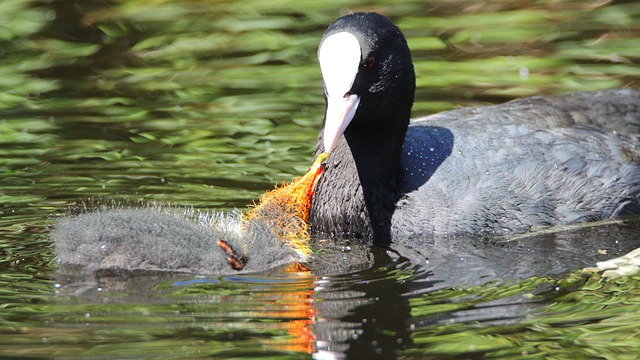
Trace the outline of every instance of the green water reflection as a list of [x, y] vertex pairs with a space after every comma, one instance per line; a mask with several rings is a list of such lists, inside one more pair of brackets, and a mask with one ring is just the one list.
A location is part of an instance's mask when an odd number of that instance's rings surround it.
[[[274, 184], [302, 174], [309, 165], [324, 107], [315, 52], [325, 26], [348, 10], [375, 10], [391, 16], [406, 34], [415, 59], [418, 87], [414, 115], [423, 115], [459, 106], [499, 102], [521, 96], [640, 85], [640, 6], [639, 2], [524, 1], [325, 1], [319, 2], [263, 1], [43, 1], [5, 0], [0, 3], [0, 308], [0, 355], [34, 357], [198, 357], [304, 357], [314, 345], [309, 335], [315, 310], [319, 319], [342, 319], [336, 326], [348, 333], [334, 346], [358, 358], [353, 349], [367, 348], [359, 355], [376, 354], [376, 345], [357, 340], [363, 318], [374, 318], [381, 307], [362, 307], [358, 301], [375, 303], [376, 290], [397, 295], [399, 323], [371, 330], [379, 336], [383, 358], [400, 352], [420, 358], [522, 356], [634, 358], [640, 351], [638, 276], [610, 282], [574, 274], [564, 279], [531, 278], [523, 282], [445, 289], [423, 295], [405, 295], [415, 274], [399, 265], [371, 272], [345, 272], [335, 287], [355, 302], [340, 306], [345, 314], [320, 306], [331, 302], [318, 291], [313, 275], [274, 273], [247, 279], [224, 278], [217, 282], [174, 287], [174, 278], [143, 290], [122, 285], [86, 284], [90, 295], [74, 296], [67, 289], [57, 296], [52, 273], [56, 263], [47, 238], [47, 225], [82, 199], [102, 198], [106, 201], [156, 201], [216, 210], [243, 208]], [[435, 321], [443, 315], [459, 314], [512, 296], [532, 298], [539, 308], [514, 324], [493, 325], [474, 318], [460, 322]], [[353, 279], [377, 283], [363, 288]]]

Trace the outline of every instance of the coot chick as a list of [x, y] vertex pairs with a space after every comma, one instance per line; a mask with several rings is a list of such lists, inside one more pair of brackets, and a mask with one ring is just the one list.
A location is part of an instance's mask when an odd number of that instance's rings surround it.
[[322, 39], [318, 51], [327, 108], [316, 152], [330, 152], [324, 172], [317, 185], [309, 217], [313, 236], [357, 238], [383, 244], [415, 233], [428, 236], [498, 234], [526, 231], [534, 227], [592, 221], [640, 212], [640, 92], [628, 90], [586, 92], [570, 95], [526, 98], [501, 105], [459, 109], [409, 121], [415, 88], [415, 77], [409, 48], [401, 31], [385, 16], [374, 13], [354, 13], [340, 18], [330, 25]]
[[[184, 272], [204, 275], [213, 274], [217, 275], [241, 272], [257, 272], [285, 265], [304, 258], [295, 250], [278, 239], [267, 222], [259, 219], [244, 222], [240, 213], [227, 213], [215, 212], [197, 213], [189, 210], [166, 207], [127, 208], [106, 207], [101, 209], [63, 218], [57, 222], [50, 235], [56, 250], [57, 258], [61, 265], [80, 265], [88, 272], [103, 270], [138, 270]], [[218, 243], [219, 239], [225, 241], [222, 249]], [[243, 265], [238, 267], [236, 260]]]
[[56, 249], [58, 263], [66, 267], [82, 266], [90, 272], [101, 270], [139, 270], [185, 272], [203, 274], [223, 274], [235, 271], [256, 272], [310, 259], [311, 252], [307, 218], [315, 180], [322, 172], [325, 154], [316, 159], [305, 175], [262, 195], [259, 202], [243, 215], [239, 211], [228, 213], [211, 211], [205, 212], [154, 205], [139, 207], [102, 206], [92, 212], [85, 212], [60, 219], [51, 232], [51, 239]]

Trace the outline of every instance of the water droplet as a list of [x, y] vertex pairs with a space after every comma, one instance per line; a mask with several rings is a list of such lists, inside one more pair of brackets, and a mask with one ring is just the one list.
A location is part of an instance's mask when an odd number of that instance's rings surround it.
[[48, 21], [54, 21], [56, 18], [56, 12], [53, 10], [48, 10], [45, 14], [45, 20]]

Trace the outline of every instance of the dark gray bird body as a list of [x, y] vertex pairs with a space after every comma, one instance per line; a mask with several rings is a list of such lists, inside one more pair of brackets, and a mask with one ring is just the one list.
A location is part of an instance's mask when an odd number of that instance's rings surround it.
[[640, 93], [629, 90], [586, 92], [561, 96], [527, 98], [501, 105], [460, 109], [414, 120], [408, 131], [401, 159], [400, 197], [393, 216], [393, 232], [406, 233], [424, 232], [437, 235], [524, 232], [535, 226], [547, 226], [599, 220], [636, 213], [640, 210]]

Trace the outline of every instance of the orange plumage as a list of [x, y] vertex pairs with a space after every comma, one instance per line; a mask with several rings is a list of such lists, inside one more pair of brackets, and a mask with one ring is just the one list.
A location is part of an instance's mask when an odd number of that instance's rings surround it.
[[328, 154], [322, 152], [314, 162], [307, 173], [301, 177], [294, 180], [290, 184], [285, 183], [261, 196], [258, 204], [251, 207], [245, 216], [245, 220], [259, 219], [268, 223], [279, 239], [298, 251], [301, 255], [306, 256], [311, 254], [308, 218], [316, 183], [324, 168], [323, 161], [327, 158]]

